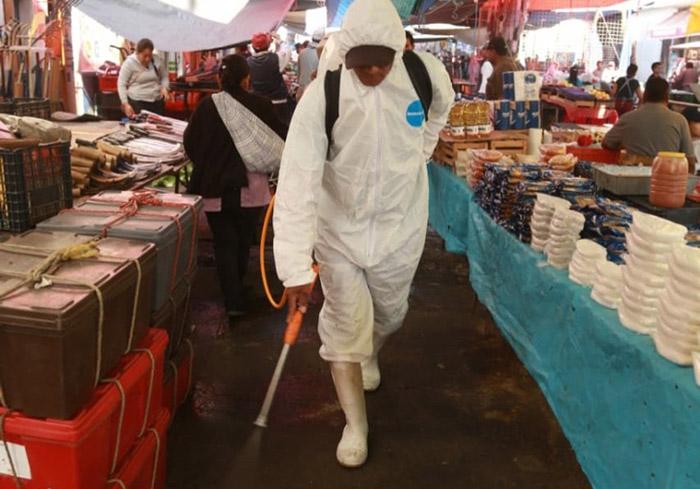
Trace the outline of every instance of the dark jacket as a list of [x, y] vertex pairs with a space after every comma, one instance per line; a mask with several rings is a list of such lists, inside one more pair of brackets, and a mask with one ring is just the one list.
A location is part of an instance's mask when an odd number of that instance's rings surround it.
[[[222, 120], [211, 97], [203, 99], [192, 115], [184, 136], [185, 149], [193, 164], [193, 170], [188, 188], [188, 192], [208, 198], [224, 198], [228, 192], [236, 192], [247, 185], [247, 170], [228, 130]], [[270, 100], [245, 91], [241, 88], [229, 93], [238, 101], [264, 122], [281, 137], [285, 140], [288, 128], [278, 118]]]
[[270, 98], [272, 100], [284, 100], [288, 98], [288, 92], [281, 73], [280, 74], [279, 59], [278, 54], [266, 52], [260, 55], [255, 55], [248, 58], [248, 62], [251, 72], [251, 76], [253, 87], [253, 91], [255, 94]]

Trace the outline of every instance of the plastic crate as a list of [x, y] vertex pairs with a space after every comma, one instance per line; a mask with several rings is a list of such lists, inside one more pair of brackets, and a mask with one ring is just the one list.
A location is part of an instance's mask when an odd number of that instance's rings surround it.
[[51, 104], [49, 99], [41, 98], [18, 98], [14, 99], [15, 106], [14, 111], [14, 115], [19, 116], [26, 116], [39, 118], [48, 120], [51, 116]]
[[63, 209], [72, 207], [72, 181], [70, 169], [70, 142], [57, 142], [13, 150], [0, 149], [0, 229], [13, 232], [22, 232], [32, 227], [37, 223], [55, 215]]
[[113, 93], [118, 91], [118, 75], [108, 74], [98, 74], [98, 85], [100, 92]]

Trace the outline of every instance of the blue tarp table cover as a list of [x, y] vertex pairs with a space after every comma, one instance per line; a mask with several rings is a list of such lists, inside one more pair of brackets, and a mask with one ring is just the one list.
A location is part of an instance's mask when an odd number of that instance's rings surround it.
[[628, 331], [619, 322], [615, 311], [605, 309], [590, 298], [590, 290], [570, 282], [566, 273], [544, 265], [544, 258], [496, 224], [474, 201], [472, 192], [463, 180], [453, 175], [448, 168], [431, 163], [429, 167], [430, 183], [430, 222], [443, 238], [449, 251], [469, 257], [471, 283], [480, 300], [490, 311], [497, 325], [541, 388], [573, 448], [584, 471], [595, 489], [681, 489], [700, 488], [700, 389], [695, 385], [692, 368], [677, 367], [658, 355], [651, 338]]

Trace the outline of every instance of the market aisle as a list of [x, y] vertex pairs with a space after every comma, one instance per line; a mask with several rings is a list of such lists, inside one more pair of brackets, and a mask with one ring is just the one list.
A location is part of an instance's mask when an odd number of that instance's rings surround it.
[[438, 483], [447, 488], [586, 488], [590, 487], [544, 398], [482, 306], [475, 306], [464, 258], [443, 252], [440, 238], [430, 237], [412, 296], [412, 308], [404, 328], [389, 343], [382, 357], [384, 383], [378, 392], [368, 395], [368, 409], [371, 425], [370, 458], [366, 467], [357, 471], [342, 470], [335, 462], [334, 450], [344, 421], [336, 402], [326, 365], [318, 357], [319, 340], [315, 331], [315, 314], [310, 316], [297, 346], [292, 352], [266, 432], [256, 431], [253, 425], [281, 344], [280, 314], [269, 312], [258, 290], [257, 275], [250, 279], [259, 313], [218, 337], [224, 310], [208, 297], [218, 293], [212, 260], [203, 242], [200, 275], [194, 289], [193, 320], [198, 327], [196, 365], [192, 399], [182, 408], [173, 425], [169, 441], [169, 489], [259, 488], [272, 489], [318, 488], [429, 488]]

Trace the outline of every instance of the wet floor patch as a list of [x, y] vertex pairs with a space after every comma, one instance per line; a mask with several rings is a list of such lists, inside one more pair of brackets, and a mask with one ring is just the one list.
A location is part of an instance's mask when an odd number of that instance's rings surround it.
[[292, 349], [269, 420], [269, 427], [263, 430], [253, 426], [281, 347], [285, 315], [268, 307], [258, 285], [257, 253], [252, 252], [249, 297], [252, 310], [250, 316], [229, 326], [217, 287], [210, 246], [205, 244], [193, 296], [193, 319], [197, 353], [192, 396], [175, 418], [168, 445], [168, 489], [240, 489], [461, 488], [557, 488], [577, 489], [590, 487], [541, 392], [496, 328], [487, 310], [479, 304], [469, 286], [467, 259], [444, 252], [441, 239], [431, 233], [412, 292], [410, 312], [404, 327], [387, 345], [381, 357], [382, 387], [366, 397], [370, 424], [370, 457], [365, 468], [353, 471], [340, 468], [335, 461], [335, 449], [344, 421], [334, 393], [328, 369], [318, 356], [319, 341], [316, 331], [317, 306], [309, 314], [299, 343]]

